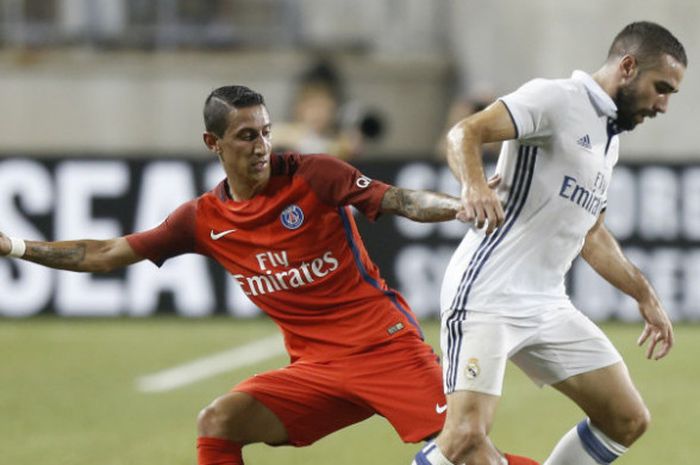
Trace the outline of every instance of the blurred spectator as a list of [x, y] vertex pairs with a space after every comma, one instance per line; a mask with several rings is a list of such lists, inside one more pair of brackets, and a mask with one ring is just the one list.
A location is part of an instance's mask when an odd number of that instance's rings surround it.
[[344, 106], [344, 94], [341, 81], [336, 70], [329, 61], [321, 60], [301, 75], [293, 104], [292, 118], [290, 122], [276, 124], [273, 130], [273, 146], [275, 150], [292, 150], [304, 153], [326, 153], [342, 159], [348, 159], [359, 156], [362, 152], [364, 136], [361, 126], [355, 123], [357, 111], [352, 109], [352, 105]]
[[[446, 136], [449, 130], [456, 124], [462, 120], [484, 109], [497, 99], [495, 92], [486, 89], [482, 89], [467, 97], [462, 97], [455, 99], [448, 109], [445, 121], [445, 126], [436, 144], [436, 156], [441, 160], [446, 160]], [[485, 162], [495, 162], [500, 151], [501, 143], [496, 141], [495, 143], [483, 144], [482, 149]]]

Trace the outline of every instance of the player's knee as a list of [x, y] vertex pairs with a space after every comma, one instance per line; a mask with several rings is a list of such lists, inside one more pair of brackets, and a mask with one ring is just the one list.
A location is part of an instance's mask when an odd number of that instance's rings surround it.
[[483, 428], [476, 428], [471, 425], [459, 425], [443, 430], [442, 441], [445, 457], [453, 463], [461, 463], [469, 456], [469, 463], [477, 464], [488, 463], [480, 460], [480, 456], [488, 456], [489, 439]]
[[203, 437], [230, 437], [232, 429], [231, 426], [235, 421], [235, 416], [231, 410], [226, 408], [219, 402], [215, 401], [200, 411], [197, 420], [198, 434]]
[[626, 436], [621, 444], [628, 446], [643, 435], [650, 425], [651, 419], [651, 415], [646, 406], [642, 405], [627, 418]]
[[197, 426], [199, 435], [203, 437], [213, 437], [220, 436], [216, 433], [219, 432], [221, 423], [220, 416], [213, 404], [210, 404], [199, 412], [197, 419]]
[[638, 438], [642, 436], [649, 426], [651, 421], [651, 416], [649, 410], [643, 405], [640, 406], [619, 417], [616, 423], [616, 428], [614, 440], [627, 447], [634, 443]]

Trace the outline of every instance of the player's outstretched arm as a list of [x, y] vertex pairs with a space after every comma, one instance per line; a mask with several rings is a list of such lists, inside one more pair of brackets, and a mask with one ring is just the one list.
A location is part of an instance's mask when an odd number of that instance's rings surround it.
[[0, 232], [0, 256], [11, 256], [34, 262], [52, 268], [85, 272], [108, 272], [144, 260], [132, 248], [124, 237], [106, 240], [87, 240], [50, 242], [32, 241], [24, 241], [20, 239], [11, 238]]
[[614, 286], [633, 298], [638, 302], [640, 312], [645, 322], [645, 327], [638, 341], [638, 345], [643, 345], [646, 341], [650, 341], [646, 351], [647, 358], [657, 360], [663, 357], [669, 352], [673, 345], [674, 338], [672, 325], [659, 299], [651, 285], [639, 269], [626, 258], [619, 244], [603, 223], [605, 214], [603, 212], [594, 226], [588, 234], [581, 255], [593, 268], [600, 275]]
[[[382, 199], [381, 212], [397, 214], [418, 222], [438, 222], [456, 219], [466, 222], [463, 207], [460, 199], [446, 194], [422, 190], [413, 190], [392, 186], [387, 190]], [[489, 189], [495, 189], [501, 181], [500, 176], [494, 176], [487, 181]]]
[[387, 190], [382, 199], [381, 206], [382, 213], [393, 213], [420, 222], [436, 222], [452, 220], [456, 218], [457, 214], [462, 208], [460, 199], [446, 194], [420, 190], [420, 191], [413, 190], [392, 186]]

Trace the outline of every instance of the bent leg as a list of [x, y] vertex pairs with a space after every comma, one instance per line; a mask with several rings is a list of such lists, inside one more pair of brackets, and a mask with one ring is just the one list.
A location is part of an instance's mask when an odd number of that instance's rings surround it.
[[260, 442], [271, 444], [284, 444], [287, 440], [287, 432], [283, 424], [271, 410], [248, 394], [240, 392], [231, 392], [216, 399], [208, 406], [200, 412], [197, 423], [199, 437], [205, 437], [224, 438], [242, 445]]
[[337, 389], [339, 376], [334, 372], [332, 364], [294, 364], [282, 369], [274, 370], [254, 376], [237, 385], [233, 391], [216, 399], [199, 414], [198, 421], [198, 453], [199, 465], [242, 465], [241, 447], [249, 444], [262, 442], [273, 445], [289, 444], [295, 446], [305, 446], [322, 437], [346, 426], [367, 419], [373, 412], [364, 406], [349, 401]]
[[199, 437], [197, 443], [198, 465], [243, 465], [242, 446], [250, 443], [265, 442], [272, 444], [281, 444], [287, 441], [287, 433], [285, 427], [272, 411], [248, 394], [237, 392], [232, 392], [218, 398], [200, 412], [197, 423]]
[[[416, 463], [444, 463], [478, 465], [501, 465], [506, 463], [506, 459], [496, 448], [488, 436], [500, 396], [508, 357], [513, 350], [525, 342], [538, 327], [537, 323], [523, 324], [522, 318], [510, 319], [504, 315], [456, 310], [444, 313], [441, 326], [441, 347], [443, 355], [444, 384], [447, 395], [447, 414], [444, 427], [435, 442], [437, 447], [428, 451], [430, 455], [426, 455], [425, 449], [416, 455]], [[523, 462], [513, 455], [514, 464]]]
[[505, 319], [488, 314], [480, 314], [476, 312], [452, 311], [444, 315], [441, 326], [441, 347], [443, 355], [444, 384], [447, 395], [447, 413], [443, 429], [435, 441], [439, 450], [448, 461], [454, 464], [487, 465], [502, 465], [503, 459], [488, 437], [500, 396], [509, 352], [525, 335], [516, 334]]
[[503, 464], [503, 458], [488, 437], [497, 405], [500, 398], [498, 396], [472, 391], [455, 391], [447, 396], [447, 414], [443, 430], [438, 436], [435, 442], [446, 459], [453, 464], [469, 463], [471, 465], [499, 465]]
[[630, 445], [643, 434], [649, 423], [649, 413], [632, 381], [623, 362], [619, 362], [613, 365], [575, 376], [552, 386], [577, 403], [589, 417], [578, 424], [561, 439], [544, 465], [586, 465], [609, 464], [625, 452]]
[[627, 368], [622, 361], [613, 365], [575, 376], [552, 386], [571, 399], [588, 415], [592, 424], [610, 438], [624, 446], [628, 447], [645, 432], [650, 422], [650, 414], [641, 397], [630, 377]]

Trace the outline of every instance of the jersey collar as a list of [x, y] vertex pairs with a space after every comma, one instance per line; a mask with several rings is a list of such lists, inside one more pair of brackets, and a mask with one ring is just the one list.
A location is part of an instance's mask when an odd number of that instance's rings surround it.
[[571, 77], [574, 80], [582, 83], [586, 89], [591, 99], [598, 111], [613, 119], [617, 119], [617, 107], [612, 99], [590, 75], [583, 71], [575, 70]]

